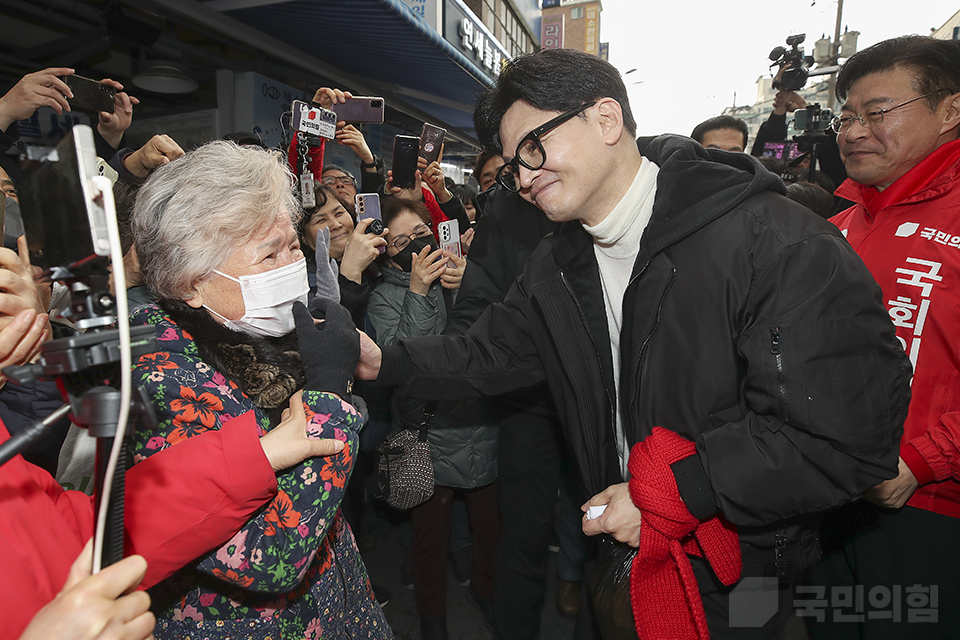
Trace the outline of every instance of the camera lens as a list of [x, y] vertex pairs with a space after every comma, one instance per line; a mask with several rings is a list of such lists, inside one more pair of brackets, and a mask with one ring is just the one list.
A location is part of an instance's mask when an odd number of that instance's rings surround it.
[[371, 107], [376, 108], [380, 108], [383, 104], [381, 100], [372, 100], [371, 103]]

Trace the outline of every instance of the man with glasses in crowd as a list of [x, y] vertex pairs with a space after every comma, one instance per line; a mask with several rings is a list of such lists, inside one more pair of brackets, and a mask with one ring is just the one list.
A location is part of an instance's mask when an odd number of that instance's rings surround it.
[[[909, 368], [869, 273], [835, 228], [783, 197], [782, 183], [749, 156], [705, 149], [688, 138], [666, 135], [634, 141], [636, 127], [619, 72], [605, 61], [573, 50], [549, 50], [517, 58], [503, 69], [495, 88], [481, 95], [474, 118], [481, 144], [504, 155], [499, 183], [540, 207], [560, 227], [539, 245], [503, 303], [490, 306], [465, 335], [418, 338], [382, 351], [366, 342], [357, 374], [421, 397], [449, 398], [514, 391], [546, 379], [590, 500], [584, 507], [584, 532], [601, 537], [604, 556], [639, 549], [630, 576], [636, 628], [641, 637], [778, 637], [789, 612], [791, 576], [815, 560], [818, 513], [896, 475], [897, 447], [908, 400]], [[606, 636], [612, 625], [634, 623], [600, 610], [597, 615]], [[778, 612], [748, 606], [768, 599], [773, 592]]]
[[865, 262], [879, 284], [898, 337], [913, 364], [912, 398], [900, 446], [899, 475], [863, 494], [866, 500], [847, 506], [826, 520], [825, 535], [838, 548], [813, 570], [809, 583], [827, 588], [826, 597], [844, 590], [863, 594], [823, 616], [823, 624], [810, 624], [816, 638], [957, 638], [960, 632], [960, 529], [960, 369], [955, 346], [960, 319], [960, 184], [960, 41], [914, 36], [886, 40], [852, 56], [839, 71], [836, 92], [844, 105], [832, 124], [849, 178], [836, 192], [857, 204], [832, 219]]

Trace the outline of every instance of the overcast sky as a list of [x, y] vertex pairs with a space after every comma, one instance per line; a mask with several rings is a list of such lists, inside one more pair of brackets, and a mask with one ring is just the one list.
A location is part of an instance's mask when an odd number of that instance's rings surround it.
[[[623, 72], [638, 68], [624, 77], [641, 136], [667, 132], [689, 134], [696, 124], [731, 105], [747, 105], [756, 102], [756, 78], [770, 73], [768, 55], [776, 45], [785, 45], [786, 36], [806, 32], [805, 53], [812, 56], [813, 44], [825, 33], [832, 38], [836, 20], [837, 1], [811, 0], [696, 0], [603, 0], [601, 19], [601, 41], [610, 42], [610, 61]], [[858, 50], [893, 36], [915, 33], [925, 35], [951, 17], [960, 6], [943, 0], [914, 0], [887, 3], [876, 0], [844, 0], [842, 25], [860, 32]]]

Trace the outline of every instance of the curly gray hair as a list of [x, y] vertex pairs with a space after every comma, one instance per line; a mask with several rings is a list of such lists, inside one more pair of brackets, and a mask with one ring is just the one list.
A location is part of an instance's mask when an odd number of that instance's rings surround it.
[[223, 141], [213, 141], [156, 170], [139, 190], [132, 219], [133, 235], [142, 274], [148, 287], [161, 298], [185, 300], [190, 298], [196, 285], [206, 279], [227, 260], [233, 248], [249, 240], [261, 227], [274, 221], [274, 215], [282, 210], [288, 212], [295, 228], [303, 213], [294, 192], [295, 180], [279, 153]]

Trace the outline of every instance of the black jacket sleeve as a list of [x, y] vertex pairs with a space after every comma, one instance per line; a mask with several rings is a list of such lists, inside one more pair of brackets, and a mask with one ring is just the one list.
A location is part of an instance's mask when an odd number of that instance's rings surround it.
[[437, 203], [443, 213], [451, 220], [457, 220], [462, 234], [469, 228], [470, 222], [462, 202], [456, 197], [453, 197], [445, 203], [441, 203], [437, 199]]
[[[718, 427], [701, 434], [696, 441], [699, 457], [720, 511], [737, 525], [759, 525], [828, 508], [859, 497], [862, 492], [897, 475], [899, 442], [910, 396], [910, 364], [895, 335], [874, 279], [844, 238], [832, 230], [790, 245], [757, 261], [743, 317], [744, 324], [736, 345], [744, 364], [743, 404], [715, 416]], [[683, 489], [680, 469], [674, 468], [683, 497], [692, 495], [690, 485]]]
[[764, 146], [766, 142], [779, 142], [787, 140], [787, 131], [786, 114], [780, 115], [771, 113], [767, 120], [761, 124], [751, 150], [751, 155], [758, 157], [763, 156]]
[[386, 181], [386, 175], [382, 159], [374, 155], [374, 159], [376, 166], [376, 171], [368, 171], [361, 166], [360, 175], [360, 193], [382, 193], [382, 188]]
[[468, 263], [453, 312], [450, 316], [445, 334], [464, 334], [490, 304], [502, 301], [523, 269], [524, 264], [545, 235], [556, 227], [541, 211], [515, 194], [509, 193], [498, 186], [484, 195], [483, 211], [476, 228], [476, 234], [468, 256]]

